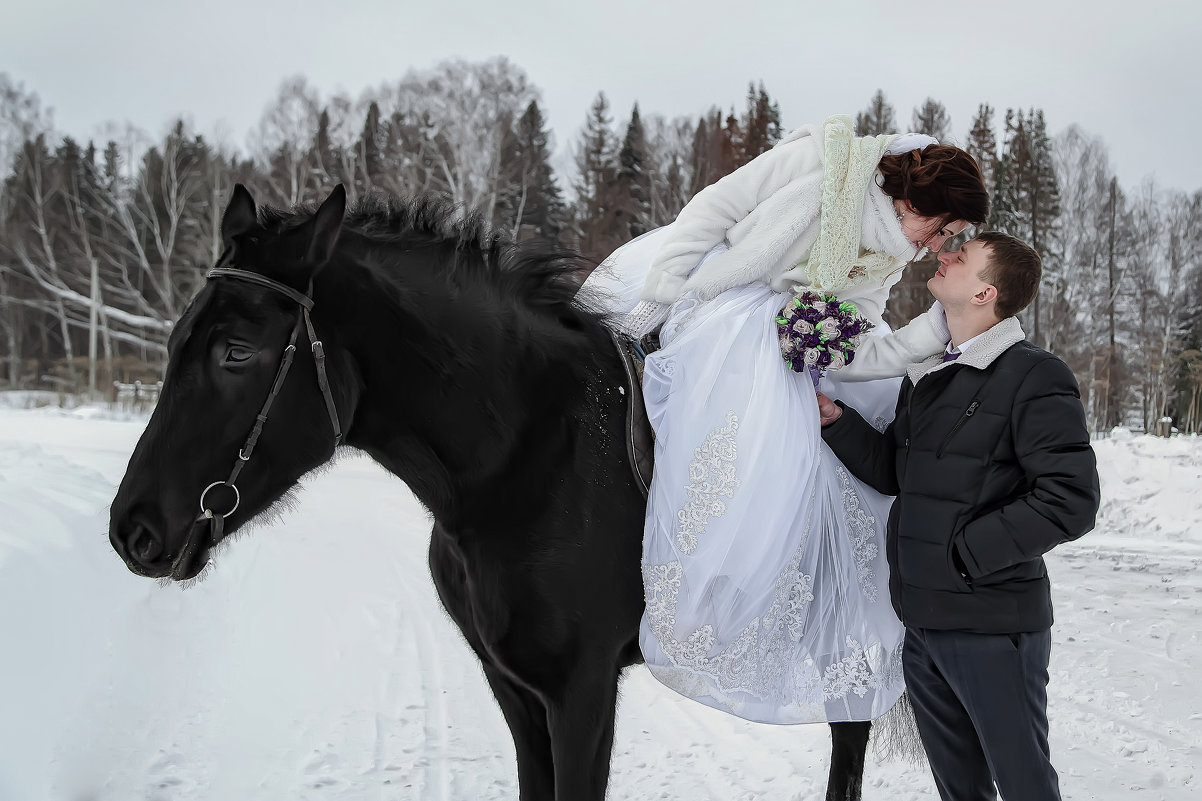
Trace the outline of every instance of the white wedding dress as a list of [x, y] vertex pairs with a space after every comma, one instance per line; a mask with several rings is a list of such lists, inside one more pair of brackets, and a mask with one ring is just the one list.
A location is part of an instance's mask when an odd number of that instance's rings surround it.
[[[901, 655], [903, 629], [890, 604], [884, 535], [891, 500], [854, 478], [821, 440], [814, 386], [808, 374], [791, 372], [781, 356], [774, 317], [790, 297], [761, 284], [732, 289], [706, 302], [688, 294], [673, 305], [660, 335], [662, 347], [646, 359], [643, 390], [655, 434], [655, 466], [645, 525], [642, 568], [647, 601], [639, 638], [647, 666], [658, 680], [690, 698], [750, 720], [775, 723], [870, 720], [891, 709], [903, 690]], [[663, 228], [626, 245], [586, 281], [582, 299], [620, 315], [633, 308]], [[840, 383], [837, 371], [823, 378], [819, 388], [830, 397], [843, 399], [882, 430], [892, 418], [901, 379]], [[879, 320], [876, 335], [889, 331]]]

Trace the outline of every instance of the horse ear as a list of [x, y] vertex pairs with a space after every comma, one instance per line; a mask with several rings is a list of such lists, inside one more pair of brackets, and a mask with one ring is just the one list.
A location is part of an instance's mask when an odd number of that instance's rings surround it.
[[329, 196], [321, 205], [312, 219], [312, 238], [306, 260], [308, 266], [315, 271], [324, 266], [331, 256], [339, 236], [346, 206], [346, 192], [343, 184], [338, 184]]
[[228, 248], [232, 243], [233, 238], [252, 229], [257, 223], [257, 214], [254, 200], [249, 191], [241, 184], [236, 184], [229, 202], [223, 214], [221, 225], [221, 233], [224, 245]]

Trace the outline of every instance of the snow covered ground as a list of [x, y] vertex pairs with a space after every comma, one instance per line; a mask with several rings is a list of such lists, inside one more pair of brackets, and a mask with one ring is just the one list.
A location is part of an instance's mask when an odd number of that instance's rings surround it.
[[[424, 560], [429, 521], [404, 486], [365, 458], [347, 450], [333, 468], [309, 478], [294, 508], [223, 549], [209, 578], [185, 591], [129, 574], [106, 540], [107, 509], [144, 420], [119, 420], [93, 407], [72, 411], [0, 409], [0, 801], [219, 801], [516, 799], [516, 774], [508, 732], [473, 657], [437, 602]], [[1104, 500], [1097, 531], [1049, 556], [1057, 610], [1050, 702], [1053, 755], [1066, 799], [1188, 799], [1202, 795], [1202, 499], [1202, 439], [1157, 439], [1120, 433], [1097, 444]], [[780, 727], [750, 724], [679, 698], [638, 668], [623, 680], [610, 799], [813, 799], [825, 785], [830, 735], [824, 726]], [[865, 799], [935, 799], [925, 765], [869, 761]]]

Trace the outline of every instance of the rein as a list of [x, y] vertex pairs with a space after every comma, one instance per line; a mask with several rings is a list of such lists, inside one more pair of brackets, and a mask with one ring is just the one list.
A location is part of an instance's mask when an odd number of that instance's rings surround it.
[[[310, 318], [310, 311], [314, 305], [311, 280], [307, 293], [303, 294], [288, 286], [259, 274], [242, 269], [217, 267], [207, 271], [206, 278], [232, 278], [264, 286], [285, 295], [299, 305], [300, 309], [287, 346], [284, 351], [271, 389], [244, 444], [240, 449], [229, 477], [209, 484], [202, 492], [200, 498], [201, 513], [195, 521], [210, 520], [210, 544], [215, 545], [222, 536], [225, 518], [234, 513], [240, 504], [240, 494], [235, 482], [243, 468], [250, 459], [268, 416], [271, 407], [292, 365], [296, 350], [296, 345], [302, 325], [306, 328], [316, 366], [317, 379], [334, 433], [335, 447], [341, 442], [342, 433], [335, 404], [328, 381], [323, 343], [317, 337]], [[234, 501], [230, 510], [220, 513], [216, 512], [206, 504], [206, 496], [211, 490], [222, 485], [230, 487], [234, 494]]]

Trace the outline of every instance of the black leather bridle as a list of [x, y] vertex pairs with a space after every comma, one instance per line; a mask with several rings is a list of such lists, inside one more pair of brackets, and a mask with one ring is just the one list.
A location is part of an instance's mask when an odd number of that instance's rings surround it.
[[[287, 346], [284, 351], [271, 389], [244, 444], [240, 449], [229, 477], [209, 484], [201, 493], [199, 522], [206, 519], [210, 521], [210, 541], [214, 546], [222, 536], [225, 518], [234, 513], [240, 502], [240, 494], [234, 482], [250, 458], [268, 417], [269, 411], [291, 367], [296, 350], [296, 345], [302, 325], [306, 328], [316, 366], [318, 384], [323, 395], [334, 434], [335, 447], [341, 442], [342, 433], [336, 408], [327, 377], [323, 343], [317, 337], [310, 318], [310, 311], [314, 306], [311, 281], [305, 294], [274, 280], [250, 271], [234, 268], [217, 267], [208, 271], [205, 278], [234, 278], [263, 286], [283, 294], [297, 303], [300, 309]], [[234, 493], [233, 507], [219, 514], [206, 504], [206, 497], [211, 490], [222, 485], [228, 486]]]

